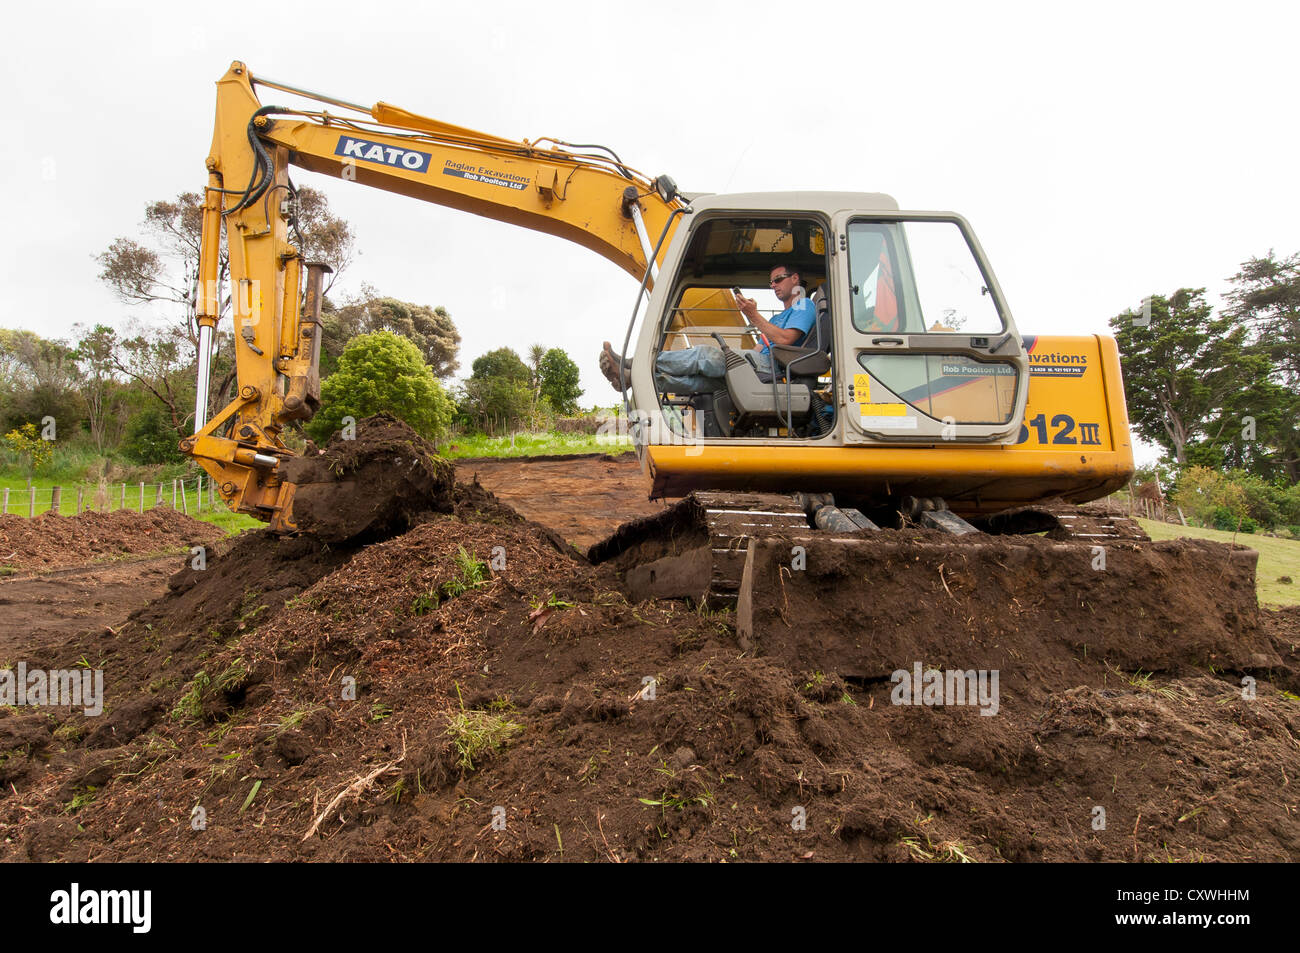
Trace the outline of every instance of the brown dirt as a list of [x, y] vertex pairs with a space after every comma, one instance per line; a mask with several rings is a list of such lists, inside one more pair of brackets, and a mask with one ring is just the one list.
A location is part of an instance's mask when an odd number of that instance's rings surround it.
[[214, 526], [167, 508], [159, 507], [140, 513], [119, 510], [108, 513], [88, 511], [76, 516], [62, 516], [48, 512], [31, 519], [14, 515], [0, 515], [0, 565], [19, 570], [46, 570], [135, 555], [156, 554], [200, 544], [212, 544], [226, 535]]
[[456, 479], [467, 483], [477, 478], [485, 488], [506, 500], [523, 517], [549, 527], [583, 551], [613, 533], [623, 522], [660, 513], [667, 504], [648, 500], [647, 484], [634, 453], [615, 455], [598, 454], [512, 459], [456, 459]]
[[132, 611], [166, 592], [168, 578], [191, 557], [186, 553], [182, 555], [119, 560], [103, 564], [49, 571], [38, 575], [23, 575], [0, 578], [0, 612], [4, 616], [0, 627], [0, 668], [5, 667], [39, 649], [62, 644], [73, 636], [117, 625]]
[[410, 527], [426, 512], [452, 512], [454, 472], [433, 445], [392, 415], [380, 414], [357, 421], [355, 435], [347, 440], [338, 432], [322, 451], [290, 460], [284, 467], [284, 480], [297, 485], [292, 505], [294, 523], [303, 531], [329, 542], [341, 542], [365, 535], [390, 535]]
[[[1070, 593], [1081, 577], [1034, 561], [1042, 541], [999, 540], [988, 555], [1029, 554], [1002, 580], [977, 559], [944, 564], [944, 587], [921, 551], [883, 557], [869, 578], [855, 561], [822, 566], [811, 549], [807, 575], [786, 580], [792, 628], [768, 618], [766, 640], [743, 647], [731, 614], [707, 615], [670, 601], [627, 604], [614, 568], [586, 565], [548, 529], [521, 519], [480, 487], [460, 487], [452, 494], [453, 513], [418, 513], [407, 532], [350, 548], [245, 533], [200, 572], [177, 572], [166, 595], [139, 610], [116, 634], [51, 635], [32, 657], [49, 667], [73, 666], [83, 655], [105, 671], [106, 713], [98, 720], [56, 709], [0, 711], [0, 860], [400, 860], [407, 859], [656, 860], [1299, 860], [1300, 702], [1295, 701], [1300, 609], [1244, 614], [1221, 659], [1206, 657], [1215, 636], [1192, 618], [1191, 585], [1209, 589], [1204, 572], [1174, 588], [1151, 567], [1119, 611], [1086, 598], [1096, 623], [1077, 624]], [[915, 661], [949, 667], [997, 661], [1007, 672], [996, 717], [971, 708], [892, 705], [888, 669]], [[455, 741], [497, 727], [502, 746], [463, 755]], [[880, 662], [867, 671], [846, 648], [865, 640]], [[1187, 627], [1155, 627], [1186, 604]], [[1256, 679], [1256, 698], [1242, 698], [1242, 677]], [[467, 571], [470, 559], [497, 564], [482, 574]], [[194, 830], [194, 807], [205, 809], [206, 829]], [[1094, 829], [1097, 806], [1106, 809], [1105, 830]]]

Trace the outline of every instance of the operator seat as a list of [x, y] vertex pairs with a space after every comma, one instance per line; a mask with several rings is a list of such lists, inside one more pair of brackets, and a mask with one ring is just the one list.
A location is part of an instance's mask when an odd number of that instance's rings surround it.
[[819, 377], [830, 370], [833, 333], [829, 303], [822, 285], [811, 296], [816, 310], [816, 322], [798, 346], [774, 345], [769, 349], [773, 366], [781, 371], [780, 375], [761, 374], [743, 355], [728, 347], [719, 334], [714, 335], [722, 350], [726, 364], [726, 390], [712, 394], [712, 422], [725, 437], [756, 425], [785, 426], [792, 436], [819, 436], [830, 430], [825, 413], [827, 406], [815, 393]]

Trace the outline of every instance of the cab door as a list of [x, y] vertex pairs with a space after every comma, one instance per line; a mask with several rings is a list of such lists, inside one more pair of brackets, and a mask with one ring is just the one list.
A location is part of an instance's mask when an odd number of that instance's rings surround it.
[[1014, 443], [1023, 417], [1028, 387], [1028, 360], [1018, 332], [987, 261], [966, 221], [952, 213], [841, 214], [836, 220], [841, 276], [847, 291], [848, 311], [839, 311], [836, 362], [846, 408], [845, 443]]

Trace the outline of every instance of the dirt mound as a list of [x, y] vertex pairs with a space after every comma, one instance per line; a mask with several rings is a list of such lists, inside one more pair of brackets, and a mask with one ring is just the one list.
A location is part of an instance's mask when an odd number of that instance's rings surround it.
[[[810, 860], [1298, 860], [1300, 704], [1279, 689], [1294, 673], [1297, 615], [1290, 611], [1242, 618], [1241, 632], [1278, 663], [1245, 676], [1195, 651], [1171, 652], [1153, 633], [1109, 658], [1121, 621], [1085, 596], [1092, 623], [1064, 615], [1069, 580], [1043, 573], [1032, 545], [1007, 584], [977, 557], [945, 563], [927, 588], [905, 589], [905, 578], [931, 575], [924, 552], [895, 553], [866, 578], [855, 562], [820, 602], [848, 593], [874, 622], [810, 622], [817, 602], [785, 576], [793, 625], [753, 647], [742, 645], [731, 613], [700, 613], [672, 600], [628, 604], [615, 569], [582, 563], [546, 529], [521, 520], [478, 487], [453, 492], [450, 513], [427, 513], [405, 533], [348, 550], [311, 541], [239, 541], [113, 636], [74, 639], [54, 654], [68, 666], [83, 656], [106, 672], [105, 717], [14, 709], [0, 713], [0, 824], [11, 831], [0, 860], [286, 859]], [[1009, 675], [995, 715], [970, 705], [899, 705], [886, 666], [858, 673], [836, 660], [864, 640], [878, 649], [896, 628], [920, 640], [885, 652], [929, 665], [966, 664], [969, 645], [997, 648]], [[1152, 574], [1147, 605], [1179, 606], [1189, 593]], [[1014, 590], [1001, 616], [991, 610], [1003, 584]], [[1097, 641], [1071, 642], [1091, 624], [1103, 634]], [[1134, 631], [1166, 622], [1127, 617]]]
[[13, 515], [0, 515], [0, 564], [19, 570], [52, 569], [133, 555], [153, 554], [194, 545], [212, 545], [226, 535], [214, 526], [166, 508], [158, 507], [139, 513], [121, 510], [105, 513], [88, 511], [76, 516], [62, 516], [48, 512], [29, 519]]
[[297, 487], [292, 500], [292, 519], [300, 529], [326, 541], [345, 541], [368, 533], [372, 537], [389, 535], [413, 526], [426, 512], [448, 513], [453, 511], [454, 468], [439, 456], [435, 447], [398, 418], [381, 413], [358, 421], [354, 434], [337, 433], [319, 454], [291, 459], [285, 463], [283, 478]]
[[1117, 542], [1105, 547], [1031, 537], [947, 536], [938, 532], [881, 530], [866, 540], [767, 539], [750, 548], [737, 625], [743, 643], [796, 669], [816, 667], [848, 678], [883, 679], [916, 663], [946, 669], [1000, 670], [1003, 688], [1042, 694], [1085, 681], [1098, 662], [1113, 668], [1184, 675], [1215, 669], [1244, 674], [1271, 673], [1283, 664], [1259, 625], [1255, 589], [1255, 550], [1193, 539], [1148, 543]]

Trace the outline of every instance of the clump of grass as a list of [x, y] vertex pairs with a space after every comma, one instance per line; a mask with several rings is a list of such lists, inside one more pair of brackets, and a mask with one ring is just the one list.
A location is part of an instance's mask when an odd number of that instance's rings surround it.
[[930, 815], [924, 818], [916, 817], [913, 823], [920, 833], [901, 836], [899, 843], [905, 847], [915, 860], [926, 862], [955, 863], [974, 863], [978, 862], [969, 853], [970, 849], [957, 841], [947, 840], [936, 843], [932, 840], [927, 826], [933, 821], [934, 816]]
[[707, 790], [698, 795], [682, 795], [666, 791], [658, 798], [653, 799], [645, 798], [638, 798], [639, 802], [651, 806], [658, 806], [665, 810], [669, 808], [681, 810], [690, 805], [710, 806], [715, 802], [715, 796]]
[[417, 596], [413, 601], [411, 607], [411, 614], [419, 616], [438, 608], [442, 603], [467, 591], [486, 585], [490, 580], [490, 573], [488, 564], [472, 555], [463, 546], [459, 546], [454, 560], [458, 576], [441, 584], [437, 589], [428, 591]]
[[64, 814], [74, 813], [83, 807], [93, 802], [97, 796], [97, 790], [95, 786], [91, 785], [86, 787], [74, 794], [73, 798], [65, 805]]
[[1156, 687], [1152, 682], [1153, 672], [1143, 672], [1140, 668], [1131, 676], [1116, 667], [1111, 670], [1127, 684], [1131, 687], [1139, 691], [1155, 694], [1170, 700], [1189, 699], [1194, 696], [1187, 690], [1164, 687]]
[[202, 717], [202, 697], [211, 685], [211, 679], [203, 669], [196, 673], [191, 681], [189, 690], [181, 696], [170, 713], [170, 718], [174, 721], [185, 723], [197, 721]]
[[307, 717], [315, 711], [320, 710], [321, 706], [317, 705], [308, 705], [292, 712], [280, 721], [276, 729], [276, 734], [280, 734], [286, 731], [298, 728], [302, 725]]
[[245, 662], [242, 658], [236, 658], [226, 670], [221, 673], [213, 683], [212, 687], [216, 690], [227, 691], [239, 688], [247, 678], [249, 672]]
[[71, 744], [80, 740], [85, 734], [84, 720], [70, 719], [53, 730], [53, 737], [65, 743]]
[[502, 748], [512, 736], [522, 731], [524, 726], [486, 711], [464, 709], [462, 700], [461, 710], [449, 718], [446, 731], [457, 753], [457, 764], [463, 770], [474, 770], [474, 760], [487, 753], [494, 753]]

